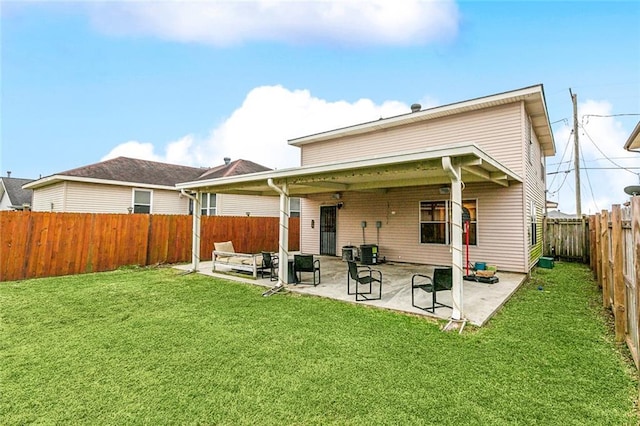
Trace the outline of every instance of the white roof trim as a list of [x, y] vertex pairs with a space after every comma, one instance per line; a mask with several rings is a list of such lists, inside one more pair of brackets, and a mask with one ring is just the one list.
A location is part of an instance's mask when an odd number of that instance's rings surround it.
[[310, 135], [289, 140], [289, 144], [298, 147], [306, 144], [381, 130], [408, 124], [496, 106], [520, 101], [524, 101], [527, 109], [533, 110], [534, 106], [541, 111], [532, 116], [532, 124], [544, 149], [545, 154], [550, 155], [555, 154], [555, 144], [549, 122], [542, 84], [512, 91], [441, 106], [388, 118]]
[[640, 120], [632, 132], [624, 146], [624, 149], [629, 151], [636, 152], [640, 149]]
[[66, 181], [94, 184], [114, 185], [118, 186], [135, 187], [154, 189], [171, 190], [175, 191], [177, 187], [173, 186], [160, 185], [135, 182], [130, 182], [83, 177], [63, 175], [52, 175], [23, 185], [23, 189], [35, 189]]

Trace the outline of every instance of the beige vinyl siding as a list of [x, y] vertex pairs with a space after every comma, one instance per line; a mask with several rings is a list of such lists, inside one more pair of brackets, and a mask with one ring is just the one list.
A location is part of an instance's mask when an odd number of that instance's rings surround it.
[[448, 145], [466, 143], [474, 143], [491, 156], [518, 174], [523, 173], [522, 148], [522, 125], [521, 112], [524, 108], [522, 102], [426, 121], [392, 129], [303, 145], [301, 149], [302, 166], [362, 158]]
[[[50, 211], [50, 203], [54, 203], [53, 211], [60, 212], [95, 213], [115, 213], [128, 214], [128, 208], [132, 206], [133, 196], [133, 188], [128, 186], [106, 185], [67, 181], [34, 190], [34, 210], [41, 211]], [[152, 189], [152, 201], [151, 212], [155, 214], [188, 214], [188, 199], [179, 197], [178, 191]], [[142, 190], [149, 190], [145, 188], [138, 188]]]
[[[343, 208], [338, 210], [337, 225], [337, 254], [341, 254], [341, 247], [347, 245], [376, 244], [380, 245], [380, 253], [386, 260], [434, 265], [451, 265], [451, 254], [449, 245], [419, 244], [419, 201], [445, 200], [449, 197], [439, 194], [438, 187], [413, 187], [411, 188], [390, 190], [386, 194], [356, 193], [343, 192], [342, 196]], [[496, 265], [502, 271], [526, 272], [525, 252], [522, 243], [524, 236], [522, 208], [522, 185], [518, 184], [507, 188], [489, 184], [468, 185], [463, 192], [463, 199], [477, 199], [478, 217], [478, 245], [470, 247], [470, 261], [481, 261]], [[318, 225], [320, 205], [335, 205], [335, 201], [328, 196], [315, 196], [302, 200], [301, 251], [311, 253], [319, 253], [319, 227], [311, 228], [311, 219]], [[361, 221], [367, 221], [364, 237], [360, 225]], [[378, 234], [375, 225], [376, 221], [383, 222]]]
[[279, 217], [279, 197], [275, 196], [256, 196], [228, 194], [217, 194], [217, 214], [227, 216], [245, 216], [248, 211], [250, 216], [265, 217]]
[[[151, 214], [176, 214], [187, 215], [189, 212], [189, 200], [186, 196], [181, 198], [178, 191], [170, 190], [152, 189], [152, 199]], [[139, 188], [143, 190], [146, 188]], [[131, 192], [131, 197], [133, 196]]]
[[11, 202], [7, 193], [3, 191], [4, 192], [0, 192], [0, 210], [10, 210]]
[[105, 185], [75, 182], [67, 182], [67, 189], [65, 203], [65, 212], [72, 212], [99, 213], [120, 213], [124, 214], [128, 213], [127, 208], [132, 205], [132, 191], [130, 187], [109, 185]]
[[[525, 239], [528, 256], [528, 269], [530, 270], [537, 262], [543, 251], [542, 232], [542, 216], [545, 204], [545, 195], [546, 183], [541, 166], [542, 160], [542, 149], [536, 134], [532, 130], [530, 124], [530, 118], [526, 116], [524, 129], [525, 135], [524, 142], [527, 158], [525, 161], [526, 171], [524, 184], [526, 189], [526, 197], [525, 205], [523, 209], [525, 213]], [[536, 217], [537, 229], [537, 245], [531, 246], [531, 218], [532, 213]], [[535, 211], [531, 211], [532, 207], [532, 203]], [[528, 157], [530, 154], [530, 162]]]
[[33, 191], [32, 206], [32, 211], [43, 211], [64, 212], [64, 195], [66, 184], [66, 182], [61, 182], [45, 187], [36, 189]]

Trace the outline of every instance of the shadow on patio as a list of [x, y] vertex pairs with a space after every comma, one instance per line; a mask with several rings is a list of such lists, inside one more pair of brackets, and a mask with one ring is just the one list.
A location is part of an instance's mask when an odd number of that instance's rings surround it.
[[[380, 270], [383, 275], [382, 300], [355, 301], [355, 295], [347, 295], [347, 264], [338, 257], [326, 256], [314, 256], [321, 262], [321, 283], [314, 288], [310, 273], [302, 275], [303, 283], [286, 285], [288, 289], [293, 292], [318, 296], [414, 314], [446, 319], [451, 317], [452, 309], [444, 307], [436, 308], [435, 314], [413, 307], [411, 301], [411, 278], [414, 273], [432, 275], [434, 266], [405, 263], [388, 262], [381, 264], [371, 265], [372, 269]], [[499, 278], [499, 282], [494, 284], [486, 284], [463, 280], [463, 315], [471, 324], [482, 326], [490, 319], [526, 279], [526, 274], [500, 272], [496, 274]], [[200, 262], [199, 273], [268, 287], [273, 287], [277, 283], [266, 278], [254, 280], [249, 276], [245, 277], [240, 274], [226, 274], [218, 271], [212, 273], [212, 262]], [[416, 291], [416, 302], [422, 306], [431, 304], [431, 294], [423, 291]], [[438, 301], [448, 305], [452, 305], [451, 291], [442, 291], [437, 294]], [[176, 266], [180, 269], [187, 270], [191, 264]]]

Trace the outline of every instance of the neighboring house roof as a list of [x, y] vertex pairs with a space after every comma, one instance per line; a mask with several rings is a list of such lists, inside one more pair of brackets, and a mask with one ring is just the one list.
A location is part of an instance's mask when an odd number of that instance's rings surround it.
[[624, 150], [625, 149], [629, 151], [633, 151], [640, 152], [640, 120], [635, 127], [627, 141], [624, 146]]
[[397, 116], [333, 130], [290, 140], [289, 145], [299, 146], [310, 143], [346, 136], [374, 132], [415, 122], [419, 122], [492, 107], [522, 101], [532, 121], [532, 125], [543, 149], [545, 156], [555, 156], [555, 144], [549, 122], [543, 87], [540, 83], [539, 85], [451, 104], [404, 114]]
[[575, 218], [579, 217], [574, 214], [567, 214], [556, 210], [552, 210], [547, 212], [547, 217], [551, 219], [570, 218]]
[[157, 187], [175, 189], [175, 185], [180, 182], [199, 180], [204, 178], [208, 179], [218, 177], [232, 176], [244, 173], [251, 173], [270, 169], [255, 163], [245, 160], [230, 161], [225, 158], [225, 164], [212, 168], [198, 168], [124, 157], [118, 157], [109, 160], [61, 172], [38, 180], [31, 183], [28, 188], [35, 189], [63, 181], [74, 181], [134, 186]]
[[22, 189], [23, 185], [33, 182], [33, 179], [2, 177], [0, 180], [0, 195], [5, 192], [12, 207], [21, 209], [26, 204], [32, 205], [32, 190]]
[[272, 169], [250, 161], [242, 159], [227, 163], [227, 159], [225, 159], [225, 164], [217, 167], [211, 168], [201, 174], [197, 180], [211, 179], [225, 177], [261, 172], [273, 170]]

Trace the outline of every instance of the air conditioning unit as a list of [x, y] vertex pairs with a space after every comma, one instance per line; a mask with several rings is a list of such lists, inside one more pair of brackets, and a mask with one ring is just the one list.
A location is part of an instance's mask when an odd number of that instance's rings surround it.
[[343, 247], [342, 248], [342, 261], [356, 261], [358, 257], [358, 248], [354, 246], [345, 246]]

